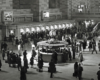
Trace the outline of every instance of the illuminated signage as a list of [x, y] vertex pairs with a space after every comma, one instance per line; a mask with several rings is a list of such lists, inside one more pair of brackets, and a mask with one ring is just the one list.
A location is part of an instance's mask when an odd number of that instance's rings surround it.
[[3, 14], [3, 21], [13, 21], [13, 11], [4, 11]]

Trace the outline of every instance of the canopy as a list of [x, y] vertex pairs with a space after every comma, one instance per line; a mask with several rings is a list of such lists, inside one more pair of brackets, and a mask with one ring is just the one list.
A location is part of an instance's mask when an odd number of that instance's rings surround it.
[[68, 43], [64, 41], [54, 41], [50, 43], [51, 42], [45, 41], [41, 41], [37, 43], [37, 46], [46, 47], [65, 47], [63, 46], [68, 45]]

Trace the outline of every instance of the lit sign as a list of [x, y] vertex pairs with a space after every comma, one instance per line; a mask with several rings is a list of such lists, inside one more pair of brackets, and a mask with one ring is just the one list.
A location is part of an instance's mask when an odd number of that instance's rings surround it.
[[13, 11], [4, 11], [3, 16], [3, 21], [13, 21]]
[[43, 17], [49, 17], [49, 12], [45, 11], [43, 13]]

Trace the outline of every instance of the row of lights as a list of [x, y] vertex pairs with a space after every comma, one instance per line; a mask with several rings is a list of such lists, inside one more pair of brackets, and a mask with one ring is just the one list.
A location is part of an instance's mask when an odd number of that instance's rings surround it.
[[[44, 31], [47, 30], [45, 29], [49, 30], [62, 29], [69, 28], [73, 27], [73, 24], [72, 23], [68, 24], [56, 25], [52, 26], [54, 25], [43, 27], [39, 26], [41, 27], [36, 27], [36, 30], [35, 28], [31, 28], [32, 33], [33, 31], [36, 32], [34, 31], [40, 32], [41, 30]], [[24, 29], [20, 29], [20, 32], [23, 33], [25, 32], [25, 30]], [[30, 32], [30, 29], [28, 28], [26, 28], [26, 33], [27, 32]], [[12, 31], [11, 29], [10, 33], [14, 33], [13, 29]], [[41, 29], [40, 30], [40, 28], [41, 28]]]

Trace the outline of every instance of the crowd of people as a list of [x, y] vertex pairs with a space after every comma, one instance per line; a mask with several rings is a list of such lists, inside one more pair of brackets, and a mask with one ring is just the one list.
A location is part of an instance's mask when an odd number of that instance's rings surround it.
[[[36, 44], [40, 39], [44, 40], [44, 38], [47, 39], [52, 38], [60, 40], [63, 40], [69, 43], [67, 44], [71, 46], [71, 50], [67, 45], [68, 48], [66, 49], [65, 47], [62, 51], [61, 49], [62, 54], [63, 52], [62, 57], [62, 61], [64, 64], [68, 60], [72, 61], [73, 60], [76, 58], [76, 53], [79, 53], [79, 62], [75, 62], [74, 66], [74, 70], [73, 77], [74, 75], [77, 79], [78, 76], [79, 80], [82, 80], [82, 76], [83, 68], [81, 65], [83, 65], [82, 61], [84, 60], [83, 51], [86, 49], [87, 45], [87, 37], [85, 37], [80, 41], [78, 43], [77, 36], [74, 37], [75, 32], [77, 34], [75, 30], [76, 29], [77, 29], [76, 27], [72, 29], [68, 28], [70, 29], [65, 29], [55, 30], [56, 32], [56, 36], [51, 36], [50, 37], [49, 32], [47, 29], [45, 32], [41, 31], [42, 32], [24, 33], [26, 34], [21, 33], [21, 39], [17, 39], [19, 38], [12, 36], [14, 37], [10, 36], [10, 40], [12, 41], [12, 47], [14, 43], [18, 48], [18, 53], [16, 53], [12, 50], [7, 49], [10, 47], [8, 46], [6, 42], [2, 42], [1, 46], [2, 58], [2, 59], [6, 61], [5, 62], [9, 64], [9, 67], [17, 67], [20, 72], [20, 80], [26, 80], [27, 78], [26, 76], [27, 70], [29, 67], [27, 56], [27, 50], [25, 50], [23, 49], [25, 44], [28, 43], [35, 41], [34, 42], [34, 46], [32, 44], [32, 50], [31, 57], [29, 62], [31, 66], [31, 68], [34, 67], [34, 61], [35, 57], [37, 54], [34, 47], [37, 46]], [[54, 77], [53, 76], [53, 72], [54, 74], [57, 70], [56, 69], [56, 65], [58, 61], [57, 55], [58, 56], [56, 51], [54, 50], [53, 49], [52, 54], [53, 52], [51, 60], [49, 63], [48, 72], [50, 72], [50, 78]], [[93, 55], [94, 50], [97, 54], [96, 45], [97, 47], [95, 39], [91, 39], [89, 42], [89, 46], [88, 47], [90, 52], [92, 49], [92, 53]], [[38, 55], [38, 60], [37, 67], [38, 67], [37, 71], [42, 72], [43, 70], [44, 60], [43, 62], [42, 55]], [[98, 80], [100, 80], [100, 71], [97, 72], [98, 78]], [[2, 66], [2, 61], [0, 59], [0, 71]], [[98, 44], [99, 52], [100, 50], [100, 40]], [[68, 34], [72, 35], [71, 36], [70, 38], [68, 35], [66, 39], [66, 36]], [[21, 47], [23, 52], [21, 56], [21, 49]], [[7, 54], [7, 60], [5, 57]], [[22, 55], [23, 57], [23, 61], [21, 57]], [[46, 49], [42, 49], [43, 51]], [[22, 66], [22, 62], [24, 63]]]

